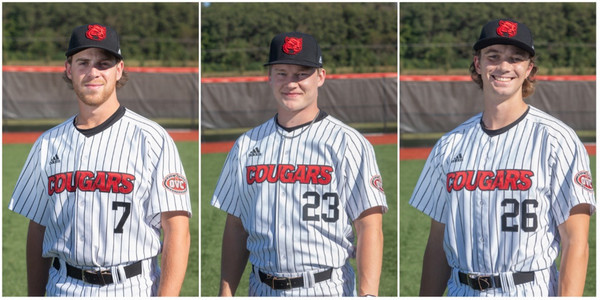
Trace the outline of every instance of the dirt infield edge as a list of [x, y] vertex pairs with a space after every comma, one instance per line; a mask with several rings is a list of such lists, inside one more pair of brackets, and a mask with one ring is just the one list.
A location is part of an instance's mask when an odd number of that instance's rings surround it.
[[[37, 139], [43, 132], [2, 132], [2, 144], [21, 144], [34, 143]], [[175, 141], [199, 141], [199, 130], [167, 130], [167, 131]]]

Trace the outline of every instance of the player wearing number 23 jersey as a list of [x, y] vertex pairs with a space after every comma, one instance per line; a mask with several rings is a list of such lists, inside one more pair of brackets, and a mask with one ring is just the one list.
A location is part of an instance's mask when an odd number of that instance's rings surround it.
[[[228, 213], [223, 239], [221, 284], [220, 295], [234, 295], [248, 258], [252, 265], [249, 292], [250, 296], [352, 296], [357, 294], [355, 275], [348, 259], [356, 257], [361, 280], [357, 293], [377, 295], [382, 254], [381, 215], [388, 209], [372, 145], [356, 131], [317, 108], [317, 89], [324, 81], [326, 71], [322, 68], [320, 50], [313, 37], [302, 33], [286, 33], [275, 36], [271, 44], [269, 80], [278, 104], [278, 114], [270, 120], [242, 135], [236, 142], [227, 158], [212, 199], [212, 205]], [[352, 224], [356, 226], [356, 247]]]
[[[424, 256], [421, 295], [441, 295], [446, 288], [449, 296], [534, 296], [581, 295], [586, 273], [589, 218], [594, 209], [595, 202], [588, 153], [574, 131], [562, 122], [538, 109], [523, 102], [523, 98], [532, 93], [533, 82], [530, 77], [535, 74], [533, 41], [527, 27], [520, 23], [508, 20], [496, 20], [484, 25], [480, 39], [475, 45], [476, 53], [472, 70], [474, 79], [484, 90], [484, 112], [475, 116], [445, 135], [436, 143], [427, 160], [409, 203], [432, 218], [430, 235]], [[554, 261], [562, 249], [560, 275]]]

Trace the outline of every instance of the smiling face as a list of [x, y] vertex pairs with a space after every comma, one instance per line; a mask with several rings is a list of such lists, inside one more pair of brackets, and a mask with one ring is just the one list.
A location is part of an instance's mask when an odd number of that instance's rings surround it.
[[88, 48], [73, 55], [70, 63], [65, 61], [66, 75], [72, 82], [73, 88], [80, 102], [88, 106], [97, 107], [110, 100], [116, 102], [116, 82], [121, 78], [124, 65], [123, 61], [119, 61], [107, 52], [98, 48]]
[[477, 73], [480, 74], [483, 84], [483, 89], [486, 99], [491, 99], [504, 100], [517, 97], [522, 100], [522, 91], [523, 83], [531, 73], [533, 66], [529, 53], [515, 46], [511, 45], [495, 44], [482, 49], [479, 55], [474, 57], [474, 66]]
[[310, 121], [318, 110], [317, 104], [318, 88], [323, 85], [325, 78], [325, 70], [321, 68], [314, 68], [297, 65], [281, 64], [275, 64], [270, 67], [269, 74], [269, 82], [275, 98], [278, 104], [278, 113], [284, 116], [288, 115], [305, 114]]

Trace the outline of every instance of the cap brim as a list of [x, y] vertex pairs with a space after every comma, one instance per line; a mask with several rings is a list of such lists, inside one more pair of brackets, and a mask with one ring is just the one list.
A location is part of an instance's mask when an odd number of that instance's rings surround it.
[[492, 37], [494, 38], [489, 38], [477, 41], [472, 48], [475, 50], [479, 50], [495, 44], [499, 44], [512, 45], [521, 48], [529, 53], [533, 56], [535, 56], [535, 50], [528, 45], [524, 43], [517, 40], [499, 37]]
[[115, 52], [113, 50], [102, 47], [85, 45], [86, 46], [83, 46], [71, 49], [65, 53], [66, 57], [72, 56], [73, 55], [79, 52], [89, 48], [97, 48], [102, 49], [107, 51], [119, 59], [123, 60], [123, 56], [122, 55]]
[[321, 68], [322, 66], [322, 64], [317, 64], [310, 62], [301, 61], [295, 60], [277, 60], [279, 61], [274, 61], [264, 64], [264, 66], [274, 65], [275, 64], [284, 64], [299, 65], [304, 66], [317, 68]]

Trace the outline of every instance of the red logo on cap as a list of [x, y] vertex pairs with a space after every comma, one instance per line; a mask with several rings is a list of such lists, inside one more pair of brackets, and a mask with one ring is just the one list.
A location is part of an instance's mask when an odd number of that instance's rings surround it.
[[285, 41], [282, 47], [283, 52], [290, 55], [294, 55], [299, 53], [302, 49], [302, 38], [292, 37], [285, 37]]
[[87, 38], [92, 40], [101, 41], [105, 39], [106, 37], [106, 27], [99, 25], [88, 25], [88, 31], [86, 32], [86, 36]]
[[511, 38], [517, 34], [517, 27], [518, 27], [517, 23], [516, 23], [509, 21], [500, 20], [499, 22], [499, 26], [497, 27], [496, 32], [499, 36], [507, 37]]

